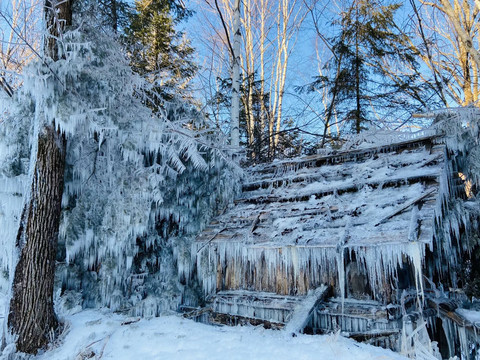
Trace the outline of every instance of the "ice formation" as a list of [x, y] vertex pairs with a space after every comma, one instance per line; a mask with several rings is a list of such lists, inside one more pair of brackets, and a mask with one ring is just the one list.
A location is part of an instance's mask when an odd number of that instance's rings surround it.
[[158, 315], [162, 310], [175, 309], [185, 298], [195, 300], [194, 290], [184, 287], [189, 274], [190, 255], [189, 235], [201, 230], [212, 215], [226, 206], [235, 192], [241, 171], [230, 158], [223, 137], [208, 125], [200, 112], [192, 105], [179, 100], [163, 101], [157, 98], [155, 110], [145, 104], [152, 103], [151, 85], [132, 71], [119, 46], [87, 19], [64, 37], [62, 44], [65, 58], [50, 64], [37, 62], [24, 69], [24, 84], [13, 100], [1, 99], [2, 106], [9, 110], [0, 125], [0, 226], [1, 236], [1, 290], [6, 292], [15, 262], [14, 249], [20, 211], [29, 185], [28, 176], [35, 153], [36, 134], [44, 124], [54, 124], [67, 138], [67, 162], [58, 255], [57, 282], [64, 304], [71, 306], [95, 307], [108, 306], [113, 310], [123, 310], [142, 315]]
[[[8, 292], [10, 282], [13, 278], [13, 269], [15, 265], [15, 244], [23, 202], [23, 196], [28, 185], [29, 153], [29, 141], [28, 134], [30, 130], [26, 118], [31, 110], [31, 103], [27, 101], [16, 109], [12, 109], [8, 98], [3, 98], [3, 93], [0, 99], [0, 112], [5, 115], [0, 123], [0, 292], [4, 294]], [[16, 110], [22, 117], [14, 120], [11, 115]]]
[[[308, 159], [301, 163], [280, 164], [273, 170], [260, 167], [251, 173], [255, 181], [244, 184], [244, 197], [237, 200], [236, 208], [219, 218], [213, 227], [202, 234], [194, 245], [197, 265], [205, 292], [209, 294], [220, 288], [238, 288], [263, 290], [293, 295], [306, 293], [309, 288], [334, 281], [340, 294], [345, 292], [345, 265], [354, 261], [368, 277], [374, 299], [386, 297], [381, 284], [397, 277], [397, 269], [408, 262], [415, 270], [416, 280], [421, 290], [421, 259], [434, 238], [432, 226], [438, 189], [435, 184], [442, 171], [443, 151], [440, 147], [431, 153], [407, 142], [401, 153], [393, 154], [387, 149], [370, 157], [372, 149], [356, 153], [339, 154], [329, 158]], [[411, 209], [418, 201], [423, 204], [412, 220]], [[412, 239], [411, 221], [415, 222], [416, 237]], [[319, 167], [314, 164], [318, 161], [326, 163]], [[215, 261], [210, 259], [218, 259], [219, 270]]]
[[[1, 99], [3, 117], [0, 128], [0, 290], [5, 293], [10, 282], [15, 260], [15, 237], [35, 153], [35, 138], [43, 125], [54, 123], [68, 138], [67, 163], [58, 259], [59, 302], [70, 308], [104, 306], [142, 316], [153, 316], [181, 305], [196, 306], [204, 299], [214, 299], [216, 310], [286, 323], [295, 306], [313, 289], [328, 285], [334, 296], [311, 312], [311, 329], [341, 330], [352, 336], [365, 337], [388, 333], [382, 343], [389, 347], [402, 328], [404, 351], [414, 349], [435, 355], [435, 347], [425, 340], [426, 309], [432, 309], [432, 287], [423, 283], [426, 276], [439, 287], [458, 288], [456, 265], [475, 247], [467, 236], [478, 227], [479, 206], [477, 200], [466, 193], [466, 183], [473, 194], [480, 178], [479, 113], [475, 108], [456, 109], [437, 114], [434, 126], [417, 133], [367, 133], [349, 140], [341, 151], [258, 166], [249, 170], [241, 195], [230, 210], [226, 204], [235, 197], [240, 173], [225, 153], [220, 135], [208, 127], [195, 107], [178, 101], [162, 102], [152, 111], [149, 84], [133, 73], [116, 44], [103, 38], [107, 35], [86, 23], [64, 37], [65, 58], [52, 64], [36, 63], [25, 69], [24, 84], [14, 100]], [[473, 328], [451, 322], [447, 312], [436, 306], [451, 356], [459, 352], [465, 359], [477, 350]], [[221, 214], [207, 226], [212, 215]], [[359, 308], [366, 310], [359, 316], [355, 313]]]
[[[247, 318], [259, 308], [255, 300], [248, 305], [245, 301], [245, 292], [251, 292], [249, 299], [255, 299], [255, 292], [303, 297], [311, 290], [326, 284], [332, 286], [336, 300], [326, 301], [313, 312], [309, 331], [341, 331], [349, 336], [404, 351], [408, 356], [438, 357], [440, 351], [430, 337], [435, 338], [432, 322], [436, 315], [445, 328], [452, 327], [450, 350], [441, 349], [444, 356], [462, 355], [465, 359], [473, 357], [478, 350], [477, 336], [464, 337], [465, 327], [455, 323], [442, 304], [449, 301], [437, 288], [458, 289], [458, 268], [463, 259], [470, 256], [475, 243], [468, 239], [471, 230], [475, 230], [479, 212], [474, 195], [478, 172], [478, 124], [480, 117], [479, 110], [469, 108], [439, 113], [432, 128], [416, 133], [369, 133], [350, 139], [343, 150], [258, 166], [249, 170], [242, 194], [235, 202], [235, 207], [215, 219], [197, 238], [192, 249], [192, 261], [206, 297], [212, 299], [214, 311]], [[241, 299], [242, 307], [234, 306]]]

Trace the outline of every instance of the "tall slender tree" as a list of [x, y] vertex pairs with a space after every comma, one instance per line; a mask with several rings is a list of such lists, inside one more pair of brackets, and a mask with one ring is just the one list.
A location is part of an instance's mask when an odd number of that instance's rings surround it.
[[[53, 305], [53, 291], [56, 254], [63, 188], [64, 184], [65, 150], [66, 142], [64, 137], [57, 128], [55, 123], [47, 123], [42, 109], [37, 109], [34, 125], [38, 134], [34, 151], [32, 151], [31, 161], [34, 165], [31, 174], [31, 187], [25, 203], [17, 236], [17, 246], [20, 256], [15, 270], [12, 295], [8, 318], [8, 326], [10, 331], [17, 336], [17, 350], [26, 353], [35, 353], [41, 348], [47, 345], [58, 325]], [[72, 24], [72, 0], [45, 0], [44, 9], [48, 35], [45, 40], [44, 47], [45, 61], [57, 61], [62, 57], [63, 49], [60, 41], [66, 28]]]
[[234, 10], [233, 33], [232, 63], [232, 93], [231, 116], [231, 145], [235, 147], [239, 147], [239, 128], [240, 106], [240, 50], [241, 31], [240, 26], [240, 19], [241, 15], [240, 10], [240, 0], [235, 0]]
[[[418, 72], [402, 72], [397, 70], [402, 68], [413, 69], [417, 67], [417, 51], [410, 43], [408, 37], [400, 30], [395, 21], [395, 13], [401, 7], [401, 3], [386, 3], [380, 0], [354, 0], [340, 15], [339, 20], [335, 20], [332, 24], [338, 28], [337, 35], [329, 38], [322, 34], [317, 22], [317, 17], [313, 16], [319, 36], [332, 56], [325, 62], [324, 71], [315, 81], [304, 88], [313, 91], [327, 87], [330, 99], [325, 108], [325, 130], [322, 142], [322, 147], [325, 142], [327, 131], [333, 115], [337, 116], [339, 121], [348, 124], [351, 132], [358, 133], [364, 129], [376, 125], [377, 120], [388, 120], [390, 113], [399, 109], [415, 111], [426, 105], [419, 94], [422, 90]], [[378, 123], [381, 127], [386, 123]]]
[[[235, 20], [240, 11], [241, 32], [240, 61], [241, 96], [240, 103], [240, 123], [241, 141], [245, 133], [248, 158], [255, 162], [265, 161], [274, 157], [282, 141], [281, 128], [286, 117], [283, 111], [289, 58], [295, 45], [295, 38], [306, 15], [301, 1], [295, 0], [250, 0], [240, 1], [237, 8], [237, 2], [232, 0], [215, 0], [215, 6], [208, 1], [205, 2], [204, 8], [212, 7], [219, 16], [220, 23], [209, 22], [216, 34], [212, 37], [212, 41], [217, 41], [219, 36], [224, 45], [223, 50], [228, 49], [228, 75], [219, 74], [220, 81], [232, 78], [231, 84], [235, 85], [233, 66], [234, 62], [232, 40], [237, 33], [235, 24]], [[218, 100], [226, 98], [223, 90], [212, 102], [218, 105]], [[228, 101], [224, 105], [231, 105]], [[236, 92], [232, 90], [232, 95]]]

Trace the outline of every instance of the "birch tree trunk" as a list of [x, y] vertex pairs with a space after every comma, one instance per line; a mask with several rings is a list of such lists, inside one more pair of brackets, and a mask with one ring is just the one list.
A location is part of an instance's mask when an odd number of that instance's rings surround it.
[[297, 0], [279, 0], [278, 4], [277, 27], [277, 48], [275, 74], [273, 87], [273, 101], [271, 105], [271, 116], [269, 120], [269, 145], [270, 157], [274, 159], [279, 142], [279, 137], [282, 118], [282, 110], [288, 62], [291, 49], [290, 40], [298, 30], [305, 16], [301, 11], [295, 11], [297, 4]]
[[[37, 151], [31, 161], [35, 162], [30, 192], [23, 210], [20, 226], [17, 236], [17, 245], [20, 255], [15, 271], [12, 296], [8, 318], [8, 328], [17, 337], [17, 351], [34, 354], [41, 348], [45, 347], [53, 338], [58, 323], [53, 306], [53, 292], [55, 263], [64, 179], [65, 155], [66, 142], [64, 136], [57, 131], [54, 124], [40, 124], [41, 128], [38, 135]], [[61, 1], [53, 1], [45, 0], [45, 15], [49, 36], [45, 42], [45, 55], [57, 61], [61, 56], [59, 40], [65, 27], [71, 24], [71, 0]]]
[[260, 37], [259, 41], [260, 61], [260, 74], [259, 72], [260, 80], [260, 104], [261, 106], [259, 130], [259, 151], [261, 151], [264, 146], [264, 140], [263, 140], [265, 128], [267, 117], [267, 109], [265, 101], [265, 45], [268, 29], [266, 29], [267, 6], [268, 2], [267, 0], [260, 0]]
[[232, 93], [231, 116], [231, 146], [235, 148], [239, 148], [239, 124], [240, 102], [240, 43], [241, 39], [240, 24], [240, 0], [235, 0], [234, 13], [234, 20], [233, 25], [234, 29], [233, 44], [232, 69]]
[[244, 42], [245, 50], [245, 56], [244, 77], [246, 80], [246, 88], [247, 86], [245, 98], [246, 125], [249, 157], [254, 161], [256, 157], [255, 134], [255, 128], [254, 103], [255, 62], [253, 26], [252, 16], [253, 12], [253, 7], [250, 0], [243, 0], [244, 7], [243, 26], [245, 34]]

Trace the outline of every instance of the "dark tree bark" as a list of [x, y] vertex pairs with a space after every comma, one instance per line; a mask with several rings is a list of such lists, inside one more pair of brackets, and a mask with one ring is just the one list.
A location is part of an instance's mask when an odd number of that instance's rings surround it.
[[44, 7], [46, 25], [49, 36], [46, 37], [45, 44], [45, 55], [55, 61], [59, 60], [62, 56], [61, 48], [59, 41], [66, 27], [72, 25], [72, 4], [73, 0], [45, 0]]
[[[55, 263], [64, 179], [66, 141], [63, 135], [55, 129], [55, 124], [43, 126], [38, 136], [38, 142], [35, 165], [29, 197], [23, 210], [20, 227], [17, 236], [17, 245], [20, 255], [15, 271], [12, 296], [8, 318], [8, 326], [10, 331], [17, 336], [17, 351], [35, 354], [39, 349], [44, 347], [51, 341], [58, 324], [53, 305], [53, 292]], [[46, 22], [50, 36], [45, 40], [45, 55], [55, 61], [63, 56], [58, 42], [65, 27], [71, 24], [71, 1], [45, 0]]]
[[117, 5], [117, 1], [115, 0], [111, 0], [110, 6], [111, 10], [112, 22], [112, 28], [115, 33], [117, 33], [118, 27]]
[[13, 290], [8, 321], [9, 327], [14, 334], [18, 335], [17, 346], [18, 351], [29, 353], [36, 353], [38, 349], [47, 345], [58, 325], [53, 306], [53, 290], [56, 253], [64, 179], [65, 151], [65, 142], [64, 137], [50, 127], [46, 127], [38, 140], [38, 149], [34, 174], [31, 190], [31, 198], [23, 210], [21, 225], [17, 237], [17, 246], [20, 250], [20, 258], [15, 270]]

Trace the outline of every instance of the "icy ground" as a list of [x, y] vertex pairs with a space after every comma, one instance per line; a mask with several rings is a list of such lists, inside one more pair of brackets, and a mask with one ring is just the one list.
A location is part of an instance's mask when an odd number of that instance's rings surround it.
[[[170, 360], [181, 359], [236, 360], [274, 359], [279, 360], [303, 359], [368, 360], [401, 360], [406, 358], [391, 351], [355, 342], [337, 335], [319, 336], [299, 335], [295, 337], [288, 336], [285, 331], [267, 330], [262, 327], [247, 326], [243, 327], [217, 327], [193, 322], [176, 315], [170, 315], [148, 320], [144, 319], [127, 325], [122, 325], [126, 317], [98, 310], [85, 310], [66, 318], [69, 328], [60, 346], [35, 358], [41, 360], [76, 360], [89, 358], [100, 359], [130, 360], [134, 359], [151, 360], [163, 359]], [[1, 306], [0, 321], [3, 321], [3, 306]], [[0, 297], [0, 306], [4, 300]]]
[[41, 359], [72, 360], [90, 344], [96, 341], [90, 348], [99, 356], [103, 350], [102, 359], [128, 360], [135, 359], [183, 359], [207, 359], [211, 360], [240, 359], [273, 359], [277, 360], [306, 359], [369, 359], [405, 359], [401, 356], [389, 351], [357, 343], [339, 336], [312, 336], [302, 335], [295, 337], [288, 337], [285, 332], [266, 330], [261, 327], [216, 327], [198, 323], [173, 315], [144, 320], [128, 325], [120, 325], [125, 318], [109, 314], [102, 315], [99, 311], [84, 311], [69, 318], [71, 328], [62, 346], [39, 357]]

